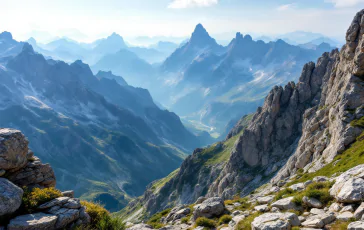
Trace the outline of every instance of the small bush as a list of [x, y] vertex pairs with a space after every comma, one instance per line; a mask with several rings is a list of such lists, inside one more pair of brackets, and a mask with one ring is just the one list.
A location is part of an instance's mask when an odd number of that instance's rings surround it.
[[289, 188], [286, 188], [282, 190], [277, 193], [274, 199], [275, 200], [279, 200], [283, 198], [293, 194], [295, 193], [294, 190], [293, 190]]
[[196, 226], [200, 226], [209, 228], [213, 228], [216, 227], [216, 222], [213, 220], [203, 217], [199, 217], [196, 221]]
[[167, 215], [171, 210], [172, 209], [167, 209], [165, 210], [164, 210], [160, 212], [153, 215], [147, 222], [147, 224], [151, 225], [155, 229], [164, 227], [164, 224], [161, 223], [161, 218]]
[[184, 224], [188, 223], [189, 219], [188, 217], [185, 217], [181, 219], [181, 223], [185, 223]]
[[35, 188], [30, 191], [26, 188], [24, 188], [24, 194], [22, 198], [22, 200], [23, 208], [24, 212], [29, 213], [33, 212], [37, 207], [41, 205], [54, 199], [62, 196], [62, 193], [58, 190], [52, 187], [53, 188], [46, 188], [42, 189], [38, 188]]
[[219, 220], [218, 224], [220, 225], [229, 223], [232, 219], [233, 218], [229, 215], [224, 215], [220, 217]]
[[125, 225], [120, 218], [117, 218], [111, 217], [110, 213], [103, 207], [101, 205], [94, 203], [85, 201], [81, 201], [81, 204], [86, 207], [86, 212], [90, 215], [91, 219], [91, 223], [87, 227], [86, 229], [93, 229], [114, 230], [123, 230], [126, 228]]

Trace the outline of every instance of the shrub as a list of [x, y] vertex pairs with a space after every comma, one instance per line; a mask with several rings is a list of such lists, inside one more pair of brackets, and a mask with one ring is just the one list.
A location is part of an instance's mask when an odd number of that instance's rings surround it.
[[62, 196], [62, 193], [58, 190], [52, 187], [53, 188], [46, 188], [42, 189], [38, 188], [35, 188], [30, 191], [26, 188], [24, 188], [24, 193], [22, 199], [22, 203], [24, 212], [29, 213], [33, 212], [37, 207], [45, 203], [54, 199]]
[[224, 215], [220, 217], [219, 220], [218, 224], [220, 225], [229, 223], [232, 219], [233, 218], [229, 215]]
[[188, 223], [189, 219], [188, 217], [185, 217], [181, 219], [181, 223], [185, 223], [184, 224]]
[[89, 214], [91, 218], [90, 229], [95, 229], [116, 230], [123, 230], [125, 229], [125, 225], [123, 223], [120, 218], [114, 218], [110, 216], [110, 214], [105, 208], [98, 204], [90, 202], [85, 201], [81, 201], [81, 204], [86, 207], [86, 210], [88, 214]]
[[275, 200], [279, 200], [289, 195], [291, 195], [295, 193], [294, 190], [293, 190], [289, 188], [286, 188], [282, 190], [277, 193], [274, 199]]
[[199, 217], [196, 221], [196, 226], [200, 226], [209, 228], [213, 228], [216, 227], [216, 222], [213, 220], [203, 217]]
[[171, 210], [172, 209], [167, 209], [165, 210], [164, 210], [160, 212], [153, 215], [147, 222], [147, 224], [151, 225], [155, 229], [164, 227], [164, 224], [161, 223], [161, 218], [167, 215]]

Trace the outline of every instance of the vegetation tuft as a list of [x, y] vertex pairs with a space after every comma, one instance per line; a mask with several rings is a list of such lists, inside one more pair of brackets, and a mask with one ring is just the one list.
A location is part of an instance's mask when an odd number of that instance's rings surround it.
[[52, 187], [53, 188], [43, 188], [45, 189], [35, 188], [31, 190], [30, 190], [26, 188], [23, 188], [24, 192], [22, 199], [22, 205], [21, 209], [26, 213], [31, 213], [35, 211], [37, 207], [45, 203], [54, 199], [62, 196], [62, 192], [58, 190]]
[[218, 224], [220, 225], [227, 224], [232, 220], [232, 217], [229, 215], [224, 215], [220, 217], [219, 220]]
[[216, 226], [217, 225], [215, 221], [204, 217], [199, 217], [196, 221], [195, 225], [198, 226], [200, 226], [210, 228], [215, 228]]
[[114, 217], [112, 217], [108, 211], [100, 205], [95, 203], [85, 201], [81, 201], [81, 204], [86, 207], [86, 212], [90, 215], [91, 219], [91, 223], [90, 224], [86, 229], [96, 229], [115, 230], [123, 230], [126, 228], [125, 225], [120, 218]]

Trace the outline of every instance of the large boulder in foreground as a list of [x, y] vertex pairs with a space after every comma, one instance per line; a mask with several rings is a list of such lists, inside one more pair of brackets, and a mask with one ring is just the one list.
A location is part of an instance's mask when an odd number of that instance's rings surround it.
[[14, 170], [19, 169], [23, 167], [27, 164], [28, 158], [27, 160], [28, 148], [28, 141], [22, 133], [18, 130], [3, 128], [0, 131], [0, 169], [8, 171], [9, 170]]
[[55, 229], [55, 225], [57, 220], [57, 216], [43, 213], [34, 213], [36, 214], [31, 214], [19, 216], [11, 220], [8, 226], [7, 227], [8, 230], [50, 230]]
[[364, 198], [364, 165], [359, 165], [342, 174], [336, 178], [335, 183], [330, 190], [330, 195], [335, 197], [339, 202], [346, 203], [354, 203], [361, 202]]
[[0, 178], [0, 216], [12, 213], [16, 211], [20, 206], [22, 201], [23, 191], [23, 190], [12, 183], [8, 180], [4, 178]]
[[255, 218], [251, 225], [251, 229], [254, 230], [265, 230], [269, 229], [280, 230], [288, 230], [292, 228], [294, 226], [299, 226], [300, 222], [297, 215], [296, 214], [287, 212], [288, 213], [266, 213]]
[[222, 215], [224, 213], [225, 209], [224, 201], [219, 197], [212, 197], [214, 198], [210, 198], [195, 206], [194, 205], [193, 219], [195, 220], [200, 217], [212, 218], [213, 217]]

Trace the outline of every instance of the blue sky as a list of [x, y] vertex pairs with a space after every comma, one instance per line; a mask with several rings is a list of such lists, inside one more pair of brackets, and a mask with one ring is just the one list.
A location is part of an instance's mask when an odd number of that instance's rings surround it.
[[125, 37], [145, 36], [167, 36], [182, 37], [189, 36], [197, 23], [202, 23], [209, 32], [220, 39], [227, 39], [237, 32], [254, 34], [275, 35], [300, 30], [320, 33], [337, 38], [344, 38], [346, 30], [356, 12], [364, 7], [364, 0], [230, 0], [84, 0], [0, 0], [0, 31], [6, 30], [12, 32], [17, 39], [23, 40], [32, 35], [39, 40], [46, 40], [54, 36], [67, 36], [78, 40], [89, 41], [105, 36], [115, 31]]

